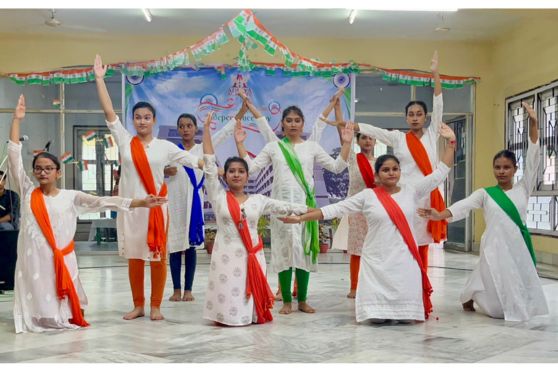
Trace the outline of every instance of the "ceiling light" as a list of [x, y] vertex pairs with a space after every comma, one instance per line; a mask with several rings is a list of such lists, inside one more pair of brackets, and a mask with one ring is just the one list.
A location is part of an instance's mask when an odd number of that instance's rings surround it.
[[150, 9], [144, 8], [142, 10], [144, 14], [145, 18], [147, 22], [151, 22], [152, 20], [152, 16], [149, 10]]
[[353, 9], [350, 11], [349, 18], [349, 23], [352, 24], [354, 23], [355, 18], [357, 14], [357, 9]]
[[435, 30], [437, 32], [446, 32], [450, 31], [450, 28], [448, 27], [436, 27]]

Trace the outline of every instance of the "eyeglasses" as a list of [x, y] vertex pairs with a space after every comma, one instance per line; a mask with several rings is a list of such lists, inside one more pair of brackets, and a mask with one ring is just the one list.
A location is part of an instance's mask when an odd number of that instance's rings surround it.
[[45, 174], [49, 174], [58, 169], [55, 167], [44, 167], [46, 168], [39, 167], [35, 167], [33, 170], [34, 173], [37, 174], [41, 174], [44, 170]]

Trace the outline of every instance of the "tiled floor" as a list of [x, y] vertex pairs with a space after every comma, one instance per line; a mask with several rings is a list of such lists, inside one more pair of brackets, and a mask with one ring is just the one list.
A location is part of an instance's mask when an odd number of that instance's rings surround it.
[[[13, 329], [12, 294], [0, 295], [0, 362], [261, 362], [558, 362], [558, 281], [547, 279], [542, 280], [551, 311], [551, 316], [536, 318], [526, 323], [513, 323], [489, 318], [481, 314], [462, 312], [458, 299], [459, 293], [478, 257], [472, 255], [432, 250], [429, 273], [435, 291], [433, 297], [435, 312], [426, 323], [411, 325], [386, 325], [356, 324], [354, 317], [354, 301], [345, 297], [348, 290], [348, 257], [339, 252], [320, 256], [320, 272], [311, 275], [309, 301], [318, 311], [312, 315], [299, 312], [286, 316], [277, 313], [279, 303], [274, 311], [275, 320], [270, 324], [241, 327], [219, 327], [203, 320], [201, 315], [209, 261], [208, 256], [200, 250], [194, 287], [195, 303], [173, 303], [166, 301], [172, 290], [169, 276], [162, 310], [167, 320], [154, 323], [147, 318], [130, 321], [122, 321], [122, 314], [131, 308], [131, 298], [127, 276], [126, 261], [107, 251], [93, 254], [87, 246], [81, 246], [80, 255], [81, 278], [89, 298], [90, 306], [85, 315], [92, 327], [76, 331], [58, 331], [41, 334], [15, 334]], [[277, 276], [272, 275], [269, 280], [275, 290], [277, 283]]]

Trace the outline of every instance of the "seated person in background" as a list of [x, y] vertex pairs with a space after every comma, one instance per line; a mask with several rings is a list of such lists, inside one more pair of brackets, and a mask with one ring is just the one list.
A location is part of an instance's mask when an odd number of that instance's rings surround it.
[[18, 229], [18, 220], [17, 216], [19, 215], [19, 198], [17, 194], [13, 191], [9, 190], [5, 188], [6, 180], [5, 173], [2, 171], [0, 171], [0, 231], [14, 230]]

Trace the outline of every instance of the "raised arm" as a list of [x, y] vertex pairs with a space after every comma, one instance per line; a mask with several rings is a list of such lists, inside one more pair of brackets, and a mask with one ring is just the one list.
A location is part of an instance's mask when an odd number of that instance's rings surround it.
[[[260, 133], [264, 138], [266, 142], [278, 141], [279, 139], [272, 129], [268, 122], [266, 117], [258, 110], [251, 100], [247, 97], [243, 90], [239, 91], [239, 96], [243, 99], [243, 103], [251, 113], [254, 116], [255, 122]], [[243, 119], [240, 116], [239, 120]]]
[[[335, 122], [341, 122], [343, 119], [341, 109], [340, 97], [344, 94], [344, 88], [340, 87], [336, 93], [330, 100], [328, 104], [321, 114], [316, 120], [312, 128], [311, 134], [308, 140], [314, 141], [319, 143], [324, 130], [325, 130], [326, 124], [323, 120], [328, 118], [332, 110], [335, 109]], [[341, 115], [338, 115], [338, 109], [341, 113]], [[338, 126], [338, 130], [343, 128]], [[341, 144], [341, 138], [340, 141]]]
[[248, 107], [244, 101], [236, 115], [226, 123], [226, 125], [215, 133], [213, 134], [212, 139], [213, 145], [217, 147], [228, 138], [234, 134], [235, 126], [237, 120], [242, 120], [242, 119], [248, 110]]
[[446, 144], [442, 160], [431, 174], [423, 178], [414, 185], [416, 193], [416, 196], [419, 200], [428, 194], [446, 179], [453, 165], [456, 143], [455, 135], [452, 129], [447, 125], [442, 123], [442, 127], [440, 129], [440, 135], [446, 139]]
[[540, 147], [538, 142], [539, 138], [538, 124], [537, 115], [531, 106], [524, 102], [522, 104], [529, 116], [529, 140], [527, 149], [525, 169], [522, 180], [525, 184], [525, 188], [529, 194], [532, 192], [536, 185], [540, 161]]
[[21, 150], [22, 146], [19, 140], [20, 136], [20, 122], [24, 119], [26, 111], [25, 100], [24, 96], [20, 95], [18, 102], [13, 114], [10, 132], [10, 143], [8, 143], [8, 166], [10, 171], [11, 177], [15, 184], [15, 189], [22, 197], [27, 189], [33, 186], [32, 182], [27, 175], [24, 168], [22, 159]]
[[214, 155], [213, 140], [210, 131], [210, 125], [212, 120], [213, 114], [213, 112], [209, 112], [204, 122], [203, 131], [202, 142], [203, 154], [206, 155]]
[[96, 55], [94, 63], [94, 69], [97, 91], [102, 108], [105, 114], [106, 120], [111, 123], [115, 121], [117, 117], [110, 97], [104, 79], [108, 66], [102, 64], [102, 60], [100, 55]]
[[439, 130], [441, 125], [443, 121], [443, 102], [442, 89], [438, 67], [439, 66], [438, 59], [438, 53], [439, 52], [435, 51], [431, 63], [431, 69], [434, 80], [434, 86], [433, 107], [432, 109], [430, 126], [428, 127], [427, 132], [436, 139], [439, 137]]

